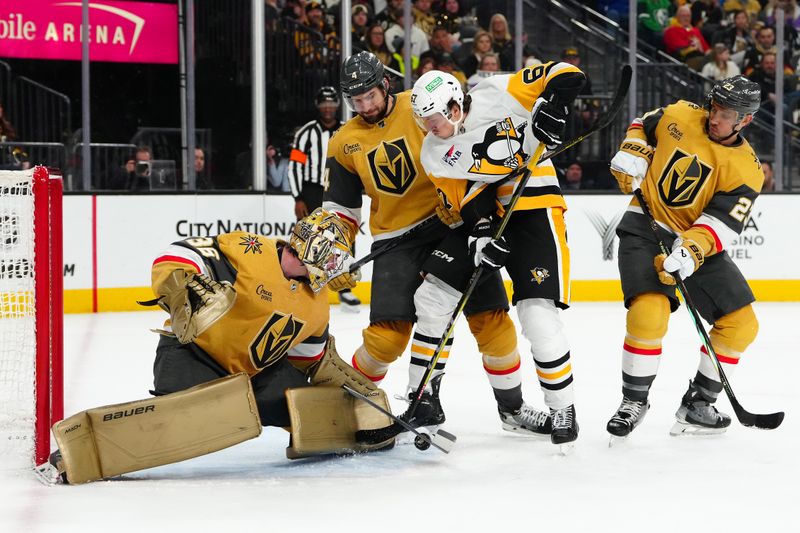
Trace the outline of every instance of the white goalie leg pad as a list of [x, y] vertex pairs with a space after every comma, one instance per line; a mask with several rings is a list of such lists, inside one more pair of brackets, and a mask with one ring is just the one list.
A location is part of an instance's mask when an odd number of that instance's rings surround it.
[[544, 394], [545, 404], [552, 409], [560, 409], [574, 404], [573, 379], [569, 346], [558, 309], [552, 300], [534, 298], [517, 302], [517, 310], [524, 337], [529, 341], [539, 381]]
[[261, 433], [261, 424], [250, 379], [247, 374], [241, 373], [196, 386], [186, 390], [149, 399], [96, 408], [81, 412], [55, 424], [52, 429], [62, 457], [62, 466], [70, 484], [83, 483], [176, 462], [210, 453], [256, 437]]
[[[414, 296], [414, 301], [417, 317], [417, 323], [412, 340], [408, 387], [415, 391], [419, 385], [450, 320], [451, 316], [462, 294], [431, 274], [427, 274]], [[431, 376], [431, 380], [443, 372], [446, 364], [453, 341], [452, 335], [444, 348]], [[425, 389], [430, 390], [430, 383]]]

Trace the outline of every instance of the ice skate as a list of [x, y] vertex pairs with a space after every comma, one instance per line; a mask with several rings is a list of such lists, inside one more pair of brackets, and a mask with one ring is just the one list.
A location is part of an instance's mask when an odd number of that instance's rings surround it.
[[522, 406], [516, 410], [509, 410], [498, 404], [498, 411], [502, 424], [502, 429], [511, 432], [539, 437], [546, 437], [550, 436], [552, 429], [551, 417], [547, 412], [541, 411], [529, 406], [523, 402]]
[[624, 397], [617, 411], [612, 417], [607, 424], [607, 430], [611, 435], [609, 446], [612, 446], [626, 439], [630, 434], [643, 420], [650, 407], [649, 401], [635, 401]]
[[669, 433], [674, 436], [689, 435], [707, 435], [724, 433], [731, 422], [731, 418], [727, 414], [719, 412], [715, 407], [700, 394], [693, 381], [690, 381], [689, 388], [682, 398], [682, 403], [676, 413], [676, 421]]
[[[422, 396], [413, 413], [410, 413], [411, 406], [399, 417], [415, 428], [424, 428], [425, 431], [432, 434], [435, 433], [439, 426], [445, 422], [445, 415], [441, 406], [439, 395], [440, 386], [443, 373], [430, 380], [431, 391], [425, 391]], [[407, 395], [409, 403], [413, 405], [413, 401], [416, 391], [412, 390]]]
[[354, 295], [350, 289], [346, 289], [338, 292], [339, 301], [341, 305], [343, 311], [353, 313], [359, 313], [360, 311], [361, 302], [359, 298]]
[[572, 450], [579, 431], [574, 405], [571, 405], [561, 409], [550, 409], [550, 415], [552, 419], [552, 425], [551, 442], [559, 446], [561, 455], [568, 455]]

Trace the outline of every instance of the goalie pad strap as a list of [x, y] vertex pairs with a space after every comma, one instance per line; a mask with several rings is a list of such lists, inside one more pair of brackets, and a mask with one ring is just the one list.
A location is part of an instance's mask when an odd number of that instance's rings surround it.
[[55, 424], [52, 429], [63, 459], [63, 465], [69, 483], [74, 484], [87, 482], [184, 460], [217, 451], [256, 437], [261, 433], [261, 425], [250, 380], [246, 374], [241, 373], [199, 385], [183, 391], [149, 399], [89, 409]]
[[376, 385], [370, 380], [351, 366], [341, 359], [336, 350], [334, 336], [329, 336], [328, 344], [325, 352], [318, 363], [309, 371], [310, 381], [312, 385], [329, 387], [340, 387], [345, 384], [363, 394], [367, 395], [376, 390]]

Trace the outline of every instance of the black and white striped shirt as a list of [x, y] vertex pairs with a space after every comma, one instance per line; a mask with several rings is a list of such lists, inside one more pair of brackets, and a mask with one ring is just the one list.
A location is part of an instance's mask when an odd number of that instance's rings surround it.
[[330, 129], [326, 128], [319, 120], [315, 119], [302, 126], [295, 135], [289, 163], [288, 174], [291, 191], [294, 198], [298, 198], [302, 191], [304, 182], [320, 185], [324, 185], [323, 180], [328, 143], [332, 134], [340, 127], [341, 123], [337, 122], [334, 128]]

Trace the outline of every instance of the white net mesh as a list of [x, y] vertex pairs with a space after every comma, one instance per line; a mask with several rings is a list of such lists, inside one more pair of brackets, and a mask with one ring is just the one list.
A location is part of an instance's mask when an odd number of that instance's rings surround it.
[[34, 208], [31, 171], [0, 171], [0, 454], [3, 465], [17, 466], [32, 459], [34, 443], [35, 401], [35, 346], [34, 263]]

